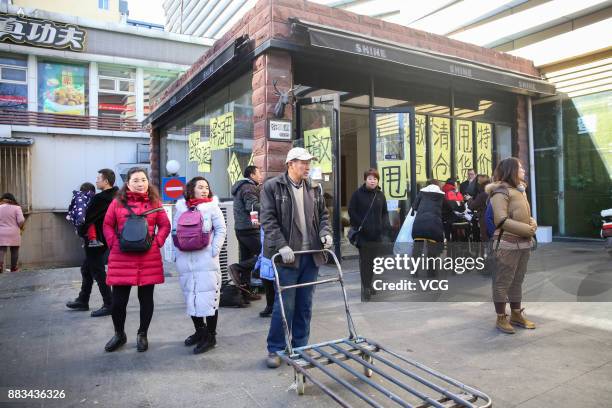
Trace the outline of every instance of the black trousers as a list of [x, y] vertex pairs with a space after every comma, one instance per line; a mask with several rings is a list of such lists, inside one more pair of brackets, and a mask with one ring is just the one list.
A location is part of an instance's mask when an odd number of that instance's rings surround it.
[[[112, 293], [112, 318], [114, 326], [116, 332], [124, 332], [126, 316], [126, 310], [132, 286], [113, 286]], [[138, 286], [138, 297], [140, 305], [140, 326], [137, 333], [147, 333], [153, 315], [154, 307], [154, 302], [153, 297], [155, 285], [147, 285], [143, 286]]]
[[108, 253], [107, 247], [93, 248], [89, 248], [85, 246], [85, 259], [81, 267], [82, 283], [78, 299], [88, 305], [94, 281], [96, 281], [105, 306], [110, 306], [112, 302], [112, 297], [110, 288], [106, 283], [106, 276], [105, 265], [107, 261]]
[[377, 241], [367, 241], [361, 240], [359, 247], [359, 264], [362, 288], [362, 289], [371, 288], [373, 273], [373, 268], [374, 258], [384, 256], [389, 252], [390, 244], [385, 242]]
[[260, 232], [259, 229], [254, 229], [250, 230], [234, 230], [239, 243], [239, 263], [233, 265], [240, 272], [241, 278], [240, 284], [250, 284], [251, 273], [253, 270], [261, 250]]
[[[0, 268], [3, 268], [3, 263], [6, 252], [10, 249], [10, 265], [11, 269], [16, 269], [17, 267], [18, 260], [19, 254], [19, 246], [0, 246]], [[2, 269], [0, 269], [0, 273], [3, 273]]]

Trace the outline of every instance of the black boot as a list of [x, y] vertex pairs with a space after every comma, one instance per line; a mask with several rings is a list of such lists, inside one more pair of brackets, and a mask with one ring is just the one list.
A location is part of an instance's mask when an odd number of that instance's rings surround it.
[[268, 317], [269, 317], [272, 315], [273, 307], [268, 305], [266, 305], [265, 309], [259, 313], [259, 316], [263, 318]]
[[67, 307], [74, 310], [81, 311], [85, 311], [89, 310], [89, 308], [88, 304], [82, 301], [78, 298], [73, 301], [70, 301], [66, 303], [66, 307]]
[[116, 350], [122, 346], [127, 342], [127, 337], [125, 333], [123, 332], [116, 332], [115, 334], [109, 341], [105, 346], [105, 351], [110, 352], [112, 352]]
[[186, 338], [184, 341], [185, 346], [192, 346], [196, 344], [202, 340], [206, 328], [204, 327], [205, 328], [200, 327], [202, 328], [196, 328], [196, 330], [194, 334]]
[[214, 333], [211, 333], [205, 330], [203, 337], [193, 350], [194, 354], [200, 354], [206, 352], [215, 347], [216, 343], [216, 337]]
[[139, 352], [143, 352], [147, 351], [148, 347], [148, 343], [147, 334], [145, 333], [140, 333], [140, 331], [137, 335], [137, 351]]
[[111, 315], [112, 313], [111, 305], [104, 305], [99, 309], [91, 312], [91, 317], [101, 317]]

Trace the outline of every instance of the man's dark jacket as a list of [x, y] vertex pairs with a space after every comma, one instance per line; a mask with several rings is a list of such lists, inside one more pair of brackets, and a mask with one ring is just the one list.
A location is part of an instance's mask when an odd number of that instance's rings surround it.
[[[261, 217], [260, 221], [264, 231], [263, 257], [270, 258], [282, 248], [288, 246], [294, 250], [300, 250], [302, 243], [302, 237], [298, 225], [297, 217], [294, 213], [294, 205], [293, 188], [286, 172], [265, 182], [261, 196]], [[304, 199], [304, 209], [311, 250], [318, 250], [322, 249], [321, 237], [332, 234], [329, 224], [329, 217], [320, 188], [304, 180], [302, 186], [298, 191], [302, 193], [305, 188]], [[317, 267], [326, 262], [326, 256], [321, 253], [313, 256]], [[299, 266], [299, 255], [293, 264], [284, 264], [284, 266], [295, 267]]]
[[250, 219], [250, 212], [255, 211], [260, 212], [260, 189], [252, 179], [248, 178], [244, 178], [239, 180], [232, 186], [231, 193], [233, 197], [234, 229], [237, 230], [259, 230], [259, 226], [253, 225]]
[[89, 226], [94, 223], [98, 240], [106, 245], [106, 240], [103, 233], [103, 223], [108, 208], [115, 196], [118, 190], [117, 186], [112, 188], [102, 191], [93, 197], [86, 210], [85, 221], [83, 225], [81, 226], [80, 235], [87, 238], [87, 230]]

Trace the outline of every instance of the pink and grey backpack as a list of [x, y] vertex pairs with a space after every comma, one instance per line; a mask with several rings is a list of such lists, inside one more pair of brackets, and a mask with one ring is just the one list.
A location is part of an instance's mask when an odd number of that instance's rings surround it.
[[198, 211], [196, 207], [192, 207], [179, 216], [177, 223], [176, 232], [173, 236], [173, 240], [175, 247], [184, 252], [201, 250], [202, 249], [209, 245], [211, 232], [203, 232], [203, 220], [200, 211]]

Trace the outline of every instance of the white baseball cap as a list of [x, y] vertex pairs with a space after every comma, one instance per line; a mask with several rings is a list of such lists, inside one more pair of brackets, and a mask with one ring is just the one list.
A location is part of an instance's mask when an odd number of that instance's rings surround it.
[[285, 163], [288, 163], [293, 160], [302, 160], [306, 161], [311, 160], [315, 157], [309, 153], [305, 148], [299, 147], [294, 147], [288, 152]]

